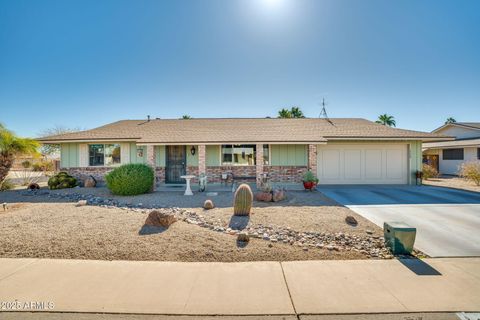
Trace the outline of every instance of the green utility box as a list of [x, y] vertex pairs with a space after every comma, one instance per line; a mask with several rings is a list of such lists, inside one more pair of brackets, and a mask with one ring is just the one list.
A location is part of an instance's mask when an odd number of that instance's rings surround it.
[[394, 255], [405, 254], [410, 254], [412, 253], [416, 235], [416, 228], [410, 226], [405, 223], [401, 222], [384, 222], [384, 231], [385, 245], [390, 248]]

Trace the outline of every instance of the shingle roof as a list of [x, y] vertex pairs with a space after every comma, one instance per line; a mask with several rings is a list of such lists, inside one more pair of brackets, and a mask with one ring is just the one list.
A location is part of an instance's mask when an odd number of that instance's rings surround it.
[[324, 142], [328, 140], [343, 139], [408, 139], [429, 140], [450, 138], [443, 135], [388, 127], [364, 119], [348, 118], [321, 119], [317, 118], [293, 119], [261, 118], [212, 118], [208, 119], [157, 119], [148, 121], [142, 120], [123, 120], [93, 129], [84, 131], [40, 138], [40, 142], [77, 141], [113, 140], [112, 139], [137, 141], [139, 143], [216, 143], [229, 142], [233, 143], [258, 142], [287, 143], [292, 142]]

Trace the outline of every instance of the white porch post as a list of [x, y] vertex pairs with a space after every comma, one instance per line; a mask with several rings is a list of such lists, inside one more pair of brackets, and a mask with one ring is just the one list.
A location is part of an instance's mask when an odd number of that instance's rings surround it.
[[256, 144], [256, 181], [257, 187], [260, 187], [262, 179], [263, 171], [263, 144]]
[[156, 177], [156, 169], [155, 171], [156, 163], [156, 157], [154, 145], [147, 145], [146, 149], [147, 163], [150, 167], [151, 166], [154, 171], [154, 180], [153, 191], [157, 190], [156, 189], [157, 178]]
[[204, 145], [198, 145], [198, 171], [199, 175], [204, 174], [206, 175], [206, 146]]

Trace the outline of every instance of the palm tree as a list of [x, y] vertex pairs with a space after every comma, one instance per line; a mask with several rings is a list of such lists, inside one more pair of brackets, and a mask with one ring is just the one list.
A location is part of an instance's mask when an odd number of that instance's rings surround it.
[[300, 109], [299, 107], [292, 107], [290, 111], [291, 114], [293, 118], [305, 118], [304, 114], [303, 113]]
[[457, 119], [452, 118], [454, 117], [450, 117], [446, 119], [445, 124], [449, 124], [458, 122], [455, 120]]
[[37, 153], [37, 148], [39, 147], [39, 143], [33, 139], [23, 138], [17, 136], [12, 132], [8, 130], [2, 126], [0, 129], [0, 183], [2, 183], [6, 178], [13, 163], [15, 156], [21, 154], [33, 154]]
[[292, 114], [290, 110], [283, 108], [278, 112], [278, 118], [292, 118]]
[[396, 122], [394, 119], [394, 117], [386, 114], [381, 114], [383, 115], [379, 115], [378, 120], [375, 122], [386, 126], [394, 127], [396, 126]]
[[186, 114], [184, 115], [183, 115], [181, 119], [191, 119], [191, 116]]

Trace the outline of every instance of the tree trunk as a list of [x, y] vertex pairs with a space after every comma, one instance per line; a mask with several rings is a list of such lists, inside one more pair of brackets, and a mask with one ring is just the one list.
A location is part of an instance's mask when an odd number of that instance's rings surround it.
[[3, 182], [6, 178], [13, 163], [13, 155], [10, 155], [0, 154], [0, 183], [4, 183]]

